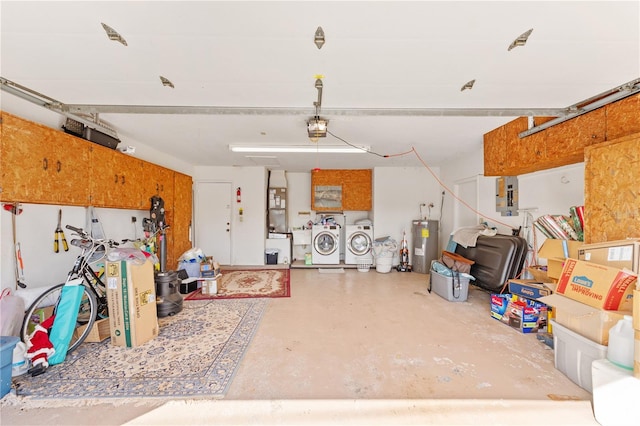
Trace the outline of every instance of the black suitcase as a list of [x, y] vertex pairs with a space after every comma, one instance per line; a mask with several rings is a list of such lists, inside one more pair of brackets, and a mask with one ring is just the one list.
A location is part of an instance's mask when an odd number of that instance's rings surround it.
[[493, 292], [500, 292], [507, 281], [520, 275], [528, 252], [528, 245], [525, 239], [521, 237], [498, 234], [494, 236], [479, 236], [475, 246], [465, 248], [458, 244], [454, 252], [476, 262], [471, 266], [470, 274], [476, 279], [470, 283]]

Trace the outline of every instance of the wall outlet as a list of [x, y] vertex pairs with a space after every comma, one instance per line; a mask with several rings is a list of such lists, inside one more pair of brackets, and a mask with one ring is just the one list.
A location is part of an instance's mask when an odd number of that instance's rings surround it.
[[137, 221], [137, 218], [134, 216], [131, 217], [131, 222], [134, 223], [138, 222]]

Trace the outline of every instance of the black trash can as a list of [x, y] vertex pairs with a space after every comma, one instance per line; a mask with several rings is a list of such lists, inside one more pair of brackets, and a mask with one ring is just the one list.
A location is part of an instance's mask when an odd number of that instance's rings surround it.
[[277, 249], [266, 249], [265, 252], [265, 264], [270, 265], [274, 265], [278, 263], [278, 254], [279, 250]]

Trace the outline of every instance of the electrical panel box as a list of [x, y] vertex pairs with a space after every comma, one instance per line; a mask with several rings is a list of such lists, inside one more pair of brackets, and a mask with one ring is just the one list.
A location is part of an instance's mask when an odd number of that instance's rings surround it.
[[518, 216], [518, 183], [517, 176], [503, 176], [496, 179], [496, 211], [501, 213], [502, 216]]

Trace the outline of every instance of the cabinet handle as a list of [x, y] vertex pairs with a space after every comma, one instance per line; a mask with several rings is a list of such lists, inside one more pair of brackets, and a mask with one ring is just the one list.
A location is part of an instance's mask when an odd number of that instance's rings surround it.
[[61, 170], [61, 163], [58, 159], [57, 164], [57, 172], [59, 173]]
[[117, 174], [113, 176], [115, 176], [115, 181], [114, 181], [117, 185], [118, 181], [118, 175]]
[[160, 184], [156, 183], [156, 194], [158, 194], [160, 189], [159, 190], [159, 185]]
[[121, 178], [121, 182], [124, 186], [125, 182], [125, 175], [122, 175]]
[[47, 170], [48, 168], [48, 162], [47, 158], [44, 158], [43, 161], [43, 170]]

